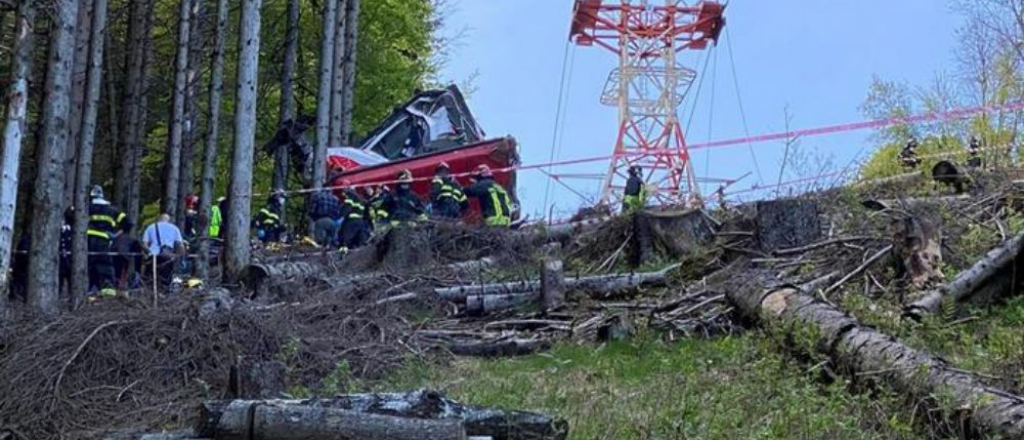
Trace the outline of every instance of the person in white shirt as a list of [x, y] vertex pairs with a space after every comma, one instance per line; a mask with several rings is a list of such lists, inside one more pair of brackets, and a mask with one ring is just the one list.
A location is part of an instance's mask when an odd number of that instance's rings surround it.
[[151, 257], [156, 259], [160, 278], [163, 284], [169, 284], [174, 274], [179, 255], [184, 254], [184, 242], [182, 234], [179, 228], [171, 222], [171, 217], [167, 214], [161, 214], [157, 221], [146, 228], [143, 234], [143, 242]]

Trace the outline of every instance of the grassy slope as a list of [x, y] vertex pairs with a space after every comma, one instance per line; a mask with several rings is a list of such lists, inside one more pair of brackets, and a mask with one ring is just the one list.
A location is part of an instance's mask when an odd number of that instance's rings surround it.
[[492, 361], [460, 360], [448, 368], [418, 364], [378, 387], [382, 389], [407, 389], [423, 387], [442, 389], [455, 398], [468, 403], [546, 411], [570, 420], [572, 439], [838, 439], [921, 439], [910, 427], [910, 414], [898, 411], [895, 398], [849, 393], [842, 382], [823, 386], [804, 364], [781, 357], [765, 336], [755, 333], [710, 341], [692, 340], [668, 345], [648, 336], [598, 347], [561, 345], [549, 353], [524, 358]]

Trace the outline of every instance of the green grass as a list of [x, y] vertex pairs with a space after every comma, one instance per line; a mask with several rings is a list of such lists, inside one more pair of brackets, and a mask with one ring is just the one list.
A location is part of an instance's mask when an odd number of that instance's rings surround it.
[[920, 439], [910, 426], [910, 414], [901, 410], [897, 398], [848, 392], [846, 383], [822, 384], [817, 371], [809, 371], [807, 365], [782, 357], [763, 334], [755, 333], [713, 340], [691, 340], [673, 344], [664, 343], [651, 336], [642, 336], [633, 341], [597, 346], [560, 345], [548, 353], [522, 358], [498, 360], [459, 360], [448, 366], [414, 363], [393, 378], [373, 387], [380, 390], [433, 388], [465, 403], [548, 412], [570, 421], [570, 439], [852, 439]]

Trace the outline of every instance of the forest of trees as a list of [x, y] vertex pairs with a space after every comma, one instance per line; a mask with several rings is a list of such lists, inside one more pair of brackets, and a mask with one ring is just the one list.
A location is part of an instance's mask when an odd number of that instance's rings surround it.
[[[12, 250], [19, 237], [30, 237], [27, 301], [30, 310], [49, 317], [82, 303], [88, 285], [85, 234], [75, 234], [70, 292], [62, 296], [58, 278], [59, 239], [65, 209], [75, 207], [75, 231], [84, 231], [88, 220], [89, 188], [101, 184], [112, 202], [126, 213], [137, 231], [163, 211], [182, 221], [186, 195], [200, 195], [199, 231], [204, 231], [210, 206], [218, 197], [229, 196], [224, 274], [229, 280], [249, 258], [248, 219], [254, 195], [275, 188], [321, 185], [323, 179], [289, 175], [286, 151], [266, 152], [262, 147], [284, 122], [301, 116], [317, 118], [316, 145], [321, 162], [325, 147], [356, 141], [409, 95], [433, 83], [445, 42], [440, 36], [442, 0], [11, 0], [0, 4], [0, 78], [7, 78], [4, 129], [0, 162], [0, 320], [12, 310], [7, 293]], [[199, 255], [205, 255], [206, 240], [200, 240]]]
[[[957, 43], [951, 55], [952, 65], [950, 69], [938, 72], [930, 84], [910, 85], [902, 82], [875, 77], [861, 110], [871, 119], [902, 117], [968, 107], [1003, 106], [1024, 101], [1024, 0], [951, 0], [947, 4], [963, 18], [963, 25], [955, 32]], [[999, 162], [1007, 163], [1011, 155], [1021, 155], [1014, 147], [1024, 126], [1024, 111], [996, 111], [965, 120], [942, 121], [928, 124], [897, 125], [881, 131], [876, 136], [881, 146], [861, 168], [861, 179], [889, 176], [902, 172], [896, 156], [911, 137], [919, 139], [922, 148], [919, 153], [927, 157], [924, 166], [929, 167], [944, 153], [963, 152], [970, 136], [976, 136], [986, 149], [982, 157], [989, 163]]]

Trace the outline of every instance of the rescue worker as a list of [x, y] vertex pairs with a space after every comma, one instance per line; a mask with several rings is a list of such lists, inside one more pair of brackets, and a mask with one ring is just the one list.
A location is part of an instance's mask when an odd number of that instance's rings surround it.
[[199, 197], [194, 194], [189, 194], [185, 199], [185, 210], [184, 229], [181, 231], [185, 240], [188, 241], [193, 241], [198, 236], [198, 232], [196, 228], [198, 223], [198, 211]]
[[441, 162], [435, 169], [435, 176], [432, 182], [431, 199], [431, 214], [435, 217], [442, 219], [459, 219], [462, 213], [468, 206], [468, 200], [457, 180], [451, 177], [449, 165], [445, 162]]
[[625, 213], [640, 211], [646, 206], [647, 200], [646, 188], [645, 183], [642, 177], [642, 171], [641, 167], [637, 165], [632, 165], [628, 171], [628, 177], [625, 188], [622, 211]]
[[479, 200], [483, 218], [486, 225], [494, 227], [507, 227], [511, 225], [511, 200], [506, 190], [494, 180], [493, 173], [486, 164], [482, 164], [475, 170], [474, 183], [465, 189], [465, 194]]
[[127, 221], [125, 214], [114, 207], [105, 199], [102, 187], [95, 184], [90, 191], [91, 201], [89, 208], [89, 220], [87, 234], [88, 241], [90, 286], [99, 289], [100, 296], [116, 296], [116, 273], [113, 259], [111, 254], [113, 241], [123, 228], [123, 223]]
[[223, 221], [223, 215], [227, 209], [227, 201], [226, 197], [221, 197], [216, 200], [216, 202], [211, 208], [209, 232], [208, 233], [211, 238], [222, 238], [223, 228], [222, 229]]
[[312, 193], [309, 197], [309, 202], [307, 213], [308, 219], [314, 223], [314, 232], [313, 237], [315, 242], [321, 246], [327, 246], [331, 244], [334, 239], [336, 231], [336, 223], [341, 217], [342, 206], [337, 197], [330, 191], [319, 191]]
[[915, 138], [911, 138], [900, 153], [899, 158], [902, 166], [909, 169], [914, 169], [921, 163], [921, 159], [917, 155], [918, 142]]
[[263, 243], [275, 243], [280, 242], [284, 231], [284, 227], [282, 219], [282, 214], [284, 202], [284, 197], [282, 193], [278, 192], [274, 192], [268, 199], [267, 206], [261, 209], [253, 221], [254, 225], [257, 230], [257, 236]]
[[977, 137], [973, 136], [970, 139], [967, 149], [968, 156], [967, 165], [972, 168], [980, 168], [982, 165], [982, 160], [980, 155], [982, 150], [980, 142]]
[[385, 227], [390, 224], [390, 214], [387, 208], [393, 203], [389, 200], [393, 197], [390, 188], [386, 185], [381, 185], [377, 187], [376, 191], [371, 187], [366, 187], [369, 204], [369, 208], [371, 215], [371, 221], [369, 226], [373, 229], [376, 227]]
[[369, 218], [370, 214], [370, 209], [367, 204], [352, 187], [350, 181], [342, 181], [342, 187], [344, 198], [344, 202], [341, 208], [341, 225], [338, 238], [339, 250], [344, 253], [348, 251], [365, 245], [369, 238], [370, 232]]
[[426, 220], [425, 208], [423, 202], [418, 195], [413, 192], [411, 186], [414, 180], [410, 170], [404, 170], [398, 174], [398, 183], [394, 193], [386, 202], [385, 208], [389, 214], [391, 226], [397, 226], [403, 224], [414, 224], [418, 220]]

